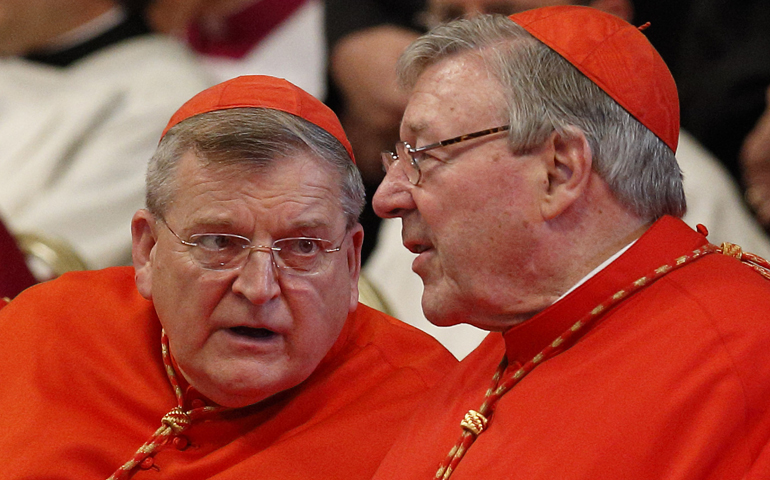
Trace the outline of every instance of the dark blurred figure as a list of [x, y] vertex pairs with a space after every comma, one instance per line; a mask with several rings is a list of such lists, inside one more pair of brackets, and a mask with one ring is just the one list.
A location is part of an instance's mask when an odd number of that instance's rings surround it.
[[672, 70], [676, 69], [679, 56], [679, 46], [682, 40], [685, 25], [689, 22], [688, 14], [693, 0], [680, 0], [673, 2], [666, 0], [635, 0], [633, 22], [636, 26], [650, 21], [650, 27], [644, 31], [645, 35], [655, 47]]
[[691, 4], [674, 73], [679, 85], [682, 108], [682, 125], [689, 130], [720, 159], [745, 189], [746, 199], [767, 231], [770, 226], [770, 149], [766, 146], [770, 141], [770, 131], [767, 120], [759, 121], [767, 107], [766, 94], [770, 81], [770, 8], [765, 0], [749, 0], [742, 2], [732, 2], [724, 0], [702, 0]]
[[770, 9], [766, 0], [749, 0], [741, 2], [732, 2], [724, 0], [702, 0], [691, 4], [674, 73], [680, 91], [682, 124], [722, 161], [736, 178], [740, 180], [739, 152], [746, 136], [756, 123], [765, 108], [765, 92], [770, 82]]
[[367, 203], [360, 219], [366, 233], [362, 253], [362, 262], [366, 261], [375, 244], [380, 221], [371, 208], [371, 199], [384, 174], [381, 167], [380, 152], [390, 149], [398, 139], [398, 127], [406, 102], [406, 94], [397, 87], [395, 75], [395, 63], [400, 54], [424, 29], [419, 16], [425, 4], [422, 0], [365, 0], [353, 2], [349, 0], [326, 0], [325, 31], [329, 53], [329, 90], [326, 102], [339, 116], [354, 149], [358, 166], [362, 173], [367, 195]]
[[8, 231], [0, 221], [0, 298], [12, 298], [26, 288], [35, 284], [36, 281], [26, 264], [24, 255], [18, 247], [13, 236]]

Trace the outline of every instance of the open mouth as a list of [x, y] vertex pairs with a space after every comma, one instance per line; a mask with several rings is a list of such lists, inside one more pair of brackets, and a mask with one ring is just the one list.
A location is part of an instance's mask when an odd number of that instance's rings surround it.
[[261, 328], [255, 328], [244, 326], [239, 326], [228, 329], [233, 333], [240, 336], [259, 339], [270, 338], [276, 335], [276, 333], [267, 329]]

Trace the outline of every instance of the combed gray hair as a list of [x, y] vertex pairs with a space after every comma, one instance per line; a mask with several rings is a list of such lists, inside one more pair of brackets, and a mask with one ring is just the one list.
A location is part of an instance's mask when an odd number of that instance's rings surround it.
[[593, 169], [610, 187], [620, 202], [641, 218], [653, 220], [667, 214], [681, 217], [686, 209], [681, 173], [673, 151], [662, 141], [566, 60], [506, 17], [498, 15], [481, 15], [471, 19], [462, 19], [437, 27], [415, 41], [401, 56], [398, 66], [399, 81], [410, 90], [427, 67], [455, 54], [474, 53], [483, 60], [491, 75], [501, 83], [507, 100], [507, 114], [510, 120], [509, 142], [514, 153], [525, 153], [539, 147], [553, 131], [569, 137], [576, 128], [585, 134], [593, 155]]
[[365, 202], [364, 189], [360, 173], [342, 144], [332, 135], [316, 125], [301, 118], [285, 112], [263, 108], [234, 108], [201, 114], [187, 119], [172, 127], [163, 138], [149, 163], [146, 180], [146, 201], [148, 210], [157, 218], [162, 218], [172, 202], [175, 194], [175, 174], [179, 160], [187, 151], [193, 151], [201, 161], [212, 163], [249, 165], [259, 168], [272, 164], [276, 159], [309, 152], [322, 164], [327, 165], [339, 174], [342, 196], [340, 201], [349, 229], [356, 224]]

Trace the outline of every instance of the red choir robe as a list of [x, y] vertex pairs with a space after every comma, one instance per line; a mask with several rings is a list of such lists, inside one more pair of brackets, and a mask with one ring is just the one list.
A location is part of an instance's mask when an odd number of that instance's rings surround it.
[[[578, 340], [549, 356], [502, 397], [489, 419], [487, 429], [478, 436], [452, 474], [451, 480], [570, 480], [575, 479], [758, 480], [770, 477], [770, 282], [734, 258], [714, 252], [669, 273], [620, 301], [586, 327]], [[506, 376], [537, 355], [592, 309], [636, 280], [708, 243], [704, 237], [675, 218], [665, 216], [614, 262], [552, 306], [502, 334], [492, 334], [417, 406], [415, 417], [389, 453], [374, 478], [378, 480], [431, 479], [462, 433], [460, 423], [468, 410], [479, 410], [496, 368], [504, 355], [510, 360]]]
[[[118, 267], [101, 271], [72, 273], [28, 290], [0, 310], [0, 406], [0, 451], [3, 459], [0, 476], [5, 479], [55, 478], [60, 479], [104, 479], [129, 460], [161, 425], [161, 418], [178, 403], [163, 367], [161, 351], [161, 327], [151, 303], [140, 296], [135, 288], [133, 268]], [[137, 469], [132, 479], [369, 479], [412, 410], [413, 399], [437, 381], [457, 361], [430, 336], [361, 304], [350, 314], [338, 340], [311, 377], [298, 386], [255, 405], [227, 413], [222, 418], [197, 423], [164, 446]], [[202, 405], [208, 401], [190, 387], [186, 387], [185, 409]]]

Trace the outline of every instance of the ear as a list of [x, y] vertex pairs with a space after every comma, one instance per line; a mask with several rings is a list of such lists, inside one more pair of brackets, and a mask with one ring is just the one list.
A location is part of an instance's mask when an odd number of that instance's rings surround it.
[[356, 224], [353, 228], [350, 234], [351, 240], [351, 245], [347, 250], [347, 259], [351, 281], [351, 293], [349, 311], [352, 312], [357, 308], [359, 295], [358, 283], [360, 274], [361, 264], [361, 251], [363, 242], [364, 234], [363, 228], [360, 224]]
[[133, 265], [135, 269], [135, 279], [138, 291], [145, 299], [151, 299], [152, 287], [152, 269], [154, 258], [155, 246], [157, 242], [156, 225], [156, 221], [153, 215], [147, 210], [141, 209], [134, 214], [131, 225], [132, 237], [132, 251]]
[[561, 214], [576, 202], [586, 191], [592, 172], [592, 154], [584, 134], [575, 128], [564, 134], [554, 132], [548, 140], [550, 148], [546, 148], [547, 155], [545, 159], [548, 178], [547, 187], [541, 206], [541, 215], [547, 220], [552, 220]]
[[631, 0], [595, 0], [591, 2], [589, 6], [617, 16], [625, 21], [630, 22], [633, 20], [633, 6]]

